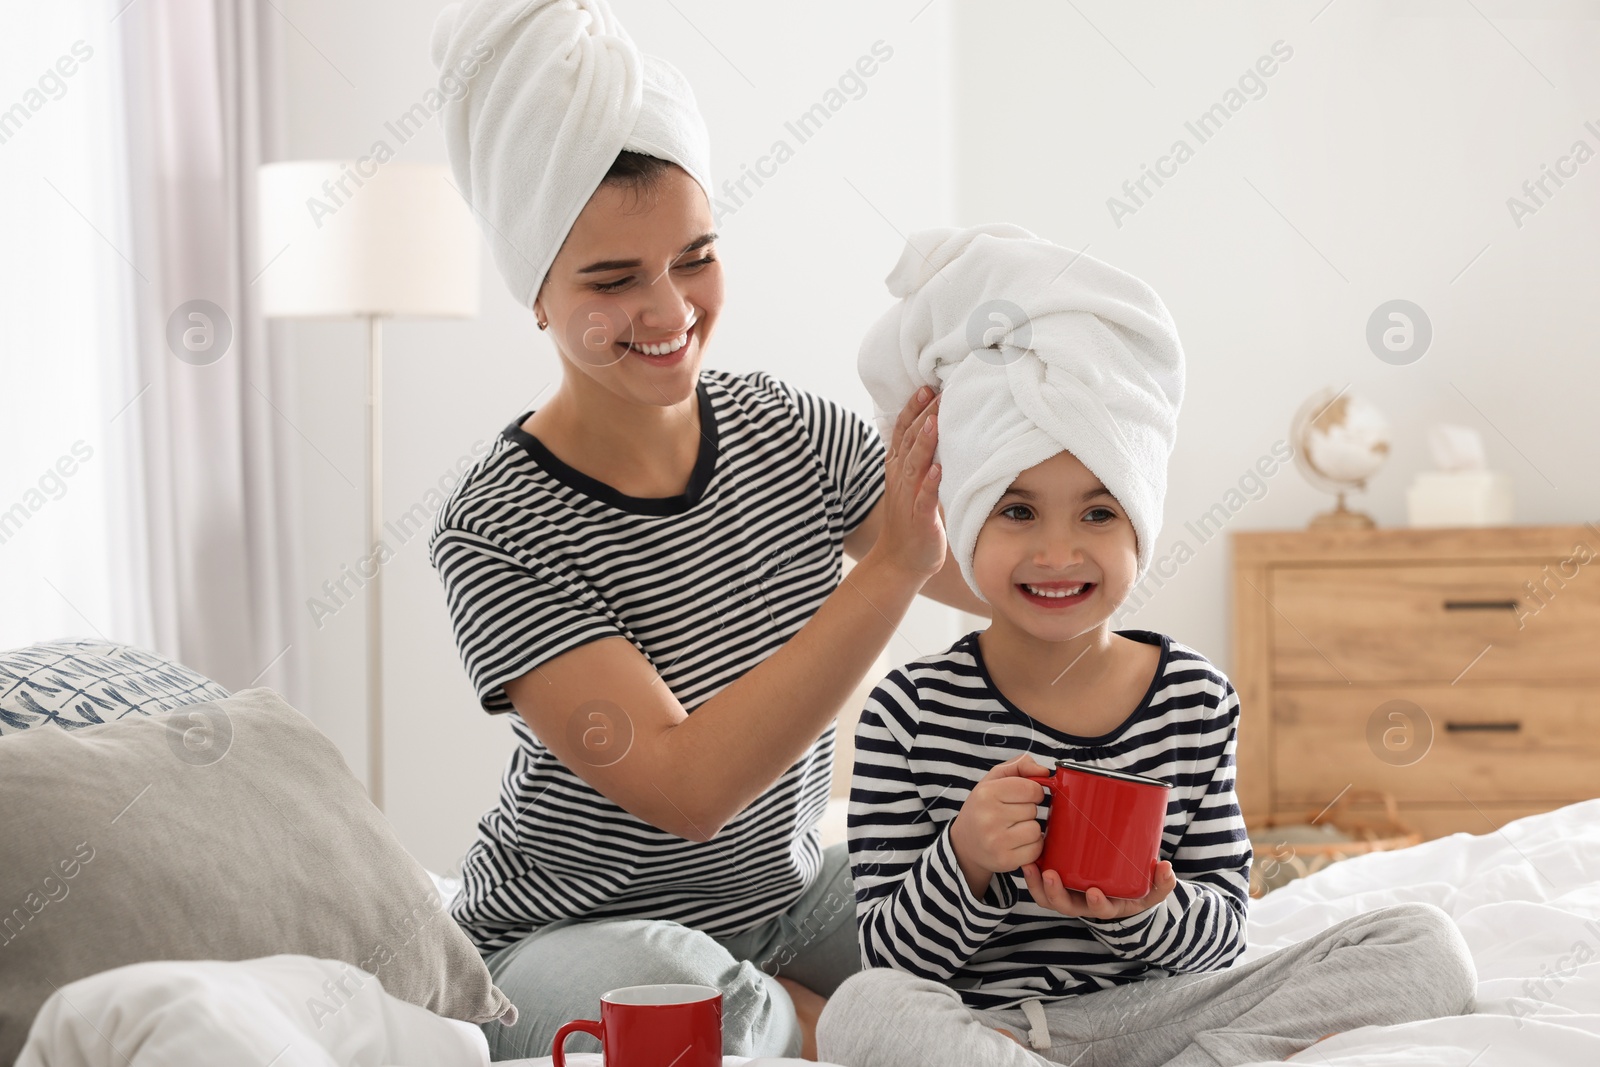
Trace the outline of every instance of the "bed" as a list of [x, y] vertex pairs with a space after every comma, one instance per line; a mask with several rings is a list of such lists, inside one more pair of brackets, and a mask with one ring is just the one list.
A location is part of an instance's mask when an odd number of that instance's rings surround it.
[[[1407, 849], [1352, 858], [1285, 886], [1251, 905], [1247, 961], [1302, 939], [1354, 914], [1403, 901], [1431, 901], [1455, 917], [1480, 972], [1477, 1014], [1347, 1031], [1300, 1052], [1291, 1061], [1326, 1067], [1381, 1067], [1400, 1064], [1445, 1067], [1516, 1067], [1600, 1064], [1600, 803], [1599, 798], [1526, 818], [1484, 835], [1457, 834]], [[87, 1067], [210, 1067], [224, 1043], [238, 1052], [228, 1062], [266, 1062], [280, 1053], [279, 1067], [333, 1067], [358, 1061], [424, 1067], [483, 1067], [488, 1051], [478, 1028], [391, 998], [373, 981], [333, 1015], [325, 1031], [284, 1037], [307, 990], [349, 971], [346, 964], [299, 955], [227, 963], [164, 961], [111, 970], [65, 985], [41, 1010], [20, 1063], [33, 1067], [70, 1063]], [[573, 1067], [602, 1067], [599, 1055], [573, 1055]], [[530, 1067], [552, 1064], [547, 1057], [510, 1062]], [[758, 1062], [729, 1056], [727, 1065]], [[352, 1059], [355, 1047], [374, 1052]], [[766, 1059], [762, 1065], [801, 1062]]]
[[[1483, 835], [1458, 834], [1399, 851], [1376, 853], [1347, 860], [1286, 886], [1253, 903], [1248, 926], [1250, 946], [1242, 960], [1249, 961], [1311, 935], [1347, 917], [1388, 904], [1410, 901], [1434, 902], [1455, 918], [1479, 968], [1479, 1006], [1476, 1015], [1348, 1031], [1297, 1054], [1290, 1062], [1329, 1067], [1382, 1067], [1401, 1064], [1446, 1067], [1576, 1067], [1600, 1064], [1600, 799], [1521, 819]], [[599, 1055], [571, 1055], [566, 1061], [574, 1067], [602, 1067]], [[525, 1067], [547, 1067], [551, 1058], [513, 1061]], [[728, 1056], [727, 1065], [757, 1062]]]

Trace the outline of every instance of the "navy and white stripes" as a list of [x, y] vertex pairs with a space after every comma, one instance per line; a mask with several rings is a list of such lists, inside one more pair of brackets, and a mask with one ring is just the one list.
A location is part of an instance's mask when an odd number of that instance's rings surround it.
[[[698, 390], [702, 445], [686, 494], [648, 499], [626, 496], [562, 462], [514, 422], [457, 488], [436, 521], [430, 556], [444, 586], [461, 656], [486, 712], [512, 711], [503, 684], [588, 641], [620, 636], [644, 655], [688, 712], [696, 708], [783, 645], [805, 624], [840, 581], [843, 538], [866, 517], [882, 493], [884, 448], [873, 426], [845, 409], [759, 372], [743, 375], [703, 369]], [[827, 801], [834, 742], [832, 726], [767, 791], [708, 842], [694, 843], [653, 827], [611, 802], [555, 757], [516, 713], [510, 719], [518, 744], [504, 775], [498, 805], [479, 821], [480, 836], [466, 858], [452, 913], [485, 955], [563, 917], [667, 918], [721, 937], [742, 932], [783, 911], [810, 884], [821, 864], [816, 825]]]
[[[863, 961], [945, 982], [975, 1009], [1011, 1008], [1028, 999], [1058, 999], [1140, 979], [1223, 968], [1243, 952], [1251, 850], [1234, 792], [1238, 699], [1228, 680], [1199, 654], [1159, 634], [1123, 630], [1124, 636], [1163, 647], [1155, 679], [1143, 704], [1112, 732], [1091, 739], [1066, 734], [1028, 716], [997, 693], [983, 664], [977, 634], [967, 635], [946, 651], [896, 669], [874, 689], [859, 724], [849, 814], [850, 849]], [[1020, 871], [994, 876], [983, 899], [975, 898], [959, 868], [948, 831], [972, 787], [993, 767], [1026, 752], [1048, 768], [1061, 759], [1163, 779], [1172, 787], [1160, 855], [1172, 863], [1178, 886], [1162, 904], [1131, 917], [1111, 921], [1067, 917], [1034, 903]]]

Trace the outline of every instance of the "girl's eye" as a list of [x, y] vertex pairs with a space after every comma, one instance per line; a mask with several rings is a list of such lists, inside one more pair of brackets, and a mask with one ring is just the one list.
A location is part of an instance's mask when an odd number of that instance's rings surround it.
[[599, 283], [592, 283], [591, 288], [596, 291], [605, 293], [616, 292], [633, 280], [633, 276], [630, 275], [614, 281]]
[[1085, 516], [1085, 520], [1090, 522], [1099, 524], [1111, 521], [1116, 518], [1115, 513], [1108, 508], [1098, 507], [1090, 510]]
[[1033, 517], [1031, 509], [1027, 505], [1021, 504], [1012, 504], [1003, 509], [999, 514], [1017, 521], [1025, 521]]

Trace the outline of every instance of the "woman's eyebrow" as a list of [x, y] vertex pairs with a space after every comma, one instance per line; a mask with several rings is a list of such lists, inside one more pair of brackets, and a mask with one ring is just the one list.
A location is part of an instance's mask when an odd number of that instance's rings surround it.
[[[614, 260], [602, 261], [580, 268], [576, 274], [595, 273], [621, 269], [633, 269], [642, 265], [642, 261], [637, 259], [630, 260]], [[712, 231], [700, 236], [688, 244], [678, 254], [678, 258], [717, 240], [719, 236]]]
[[719, 236], [714, 232], [707, 232], [698, 237], [687, 245], [680, 251], [679, 256], [684, 255], [699, 249], [717, 240]]
[[1081, 498], [1081, 501], [1087, 501], [1099, 496], [1105, 496], [1109, 497], [1113, 496], [1106, 487], [1102, 485], [1090, 489], [1085, 492]]
[[621, 269], [627, 269], [636, 268], [641, 265], [641, 260], [614, 260], [598, 262], [579, 269], [576, 273], [593, 273]]

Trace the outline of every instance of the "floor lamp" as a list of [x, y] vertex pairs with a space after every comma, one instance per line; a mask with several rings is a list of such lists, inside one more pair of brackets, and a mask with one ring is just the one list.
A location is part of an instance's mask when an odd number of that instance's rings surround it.
[[369, 158], [358, 161], [300, 161], [268, 164], [259, 168], [259, 252], [264, 264], [254, 284], [265, 316], [296, 318], [363, 318], [366, 323], [366, 553], [375, 562], [366, 585], [366, 696], [368, 795], [381, 811], [384, 807], [384, 715], [382, 655], [382, 569], [374, 551], [382, 539], [382, 322], [389, 317], [472, 317], [479, 312], [479, 254], [477, 230], [444, 165], [376, 163]]

